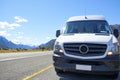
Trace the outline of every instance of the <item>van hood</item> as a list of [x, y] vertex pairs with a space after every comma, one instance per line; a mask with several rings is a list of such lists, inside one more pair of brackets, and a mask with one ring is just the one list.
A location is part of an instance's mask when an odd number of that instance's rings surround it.
[[57, 39], [56, 41], [63, 43], [66, 43], [71, 42], [69, 43], [74, 42], [87, 43], [105, 43], [105, 44], [112, 41], [112, 43], [114, 43], [118, 42], [116, 38], [111, 34], [107, 35], [103, 34], [105, 35], [101, 34], [62, 34], [64, 35], [60, 35]]

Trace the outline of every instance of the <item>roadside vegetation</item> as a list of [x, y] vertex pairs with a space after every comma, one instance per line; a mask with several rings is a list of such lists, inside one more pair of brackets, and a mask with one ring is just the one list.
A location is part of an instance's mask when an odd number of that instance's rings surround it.
[[42, 47], [38, 47], [40, 48], [28, 49], [18, 49], [20, 48], [15, 49], [3, 48], [0, 49], [0, 53], [10, 53], [23, 52], [37, 52], [41, 51], [39, 52], [46, 51], [51, 51], [53, 49]]
[[55, 40], [51, 40], [51, 41], [46, 44], [48, 45], [43, 46], [39, 46], [35, 48], [30, 49], [20, 48], [0, 48], [0, 53], [11, 53], [24, 52], [37, 52], [48, 51], [52, 51], [53, 49], [54, 44]]

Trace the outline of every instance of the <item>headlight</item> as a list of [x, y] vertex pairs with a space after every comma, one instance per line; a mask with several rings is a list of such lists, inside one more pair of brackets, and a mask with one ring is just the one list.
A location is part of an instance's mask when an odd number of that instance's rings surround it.
[[113, 55], [118, 53], [118, 43], [114, 43], [112, 46], [110, 51], [108, 51], [108, 55]]
[[108, 53], [109, 57], [111, 55], [113, 55], [113, 53], [114, 52], [110, 51]]
[[117, 51], [118, 53], [118, 43], [114, 43], [112, 50], [112, 52], [116, 53]]
[[61, 46], [59, 42], [56, 42], [54, 46], [54, 51], [57, 52], [63, 53], [63, 48], [62, 50]]

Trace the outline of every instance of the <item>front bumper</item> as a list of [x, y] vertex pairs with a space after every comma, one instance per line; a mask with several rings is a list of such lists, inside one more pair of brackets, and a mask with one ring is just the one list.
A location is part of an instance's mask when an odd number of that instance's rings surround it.
[[[63, 53], [58, 53], [54, 52], [53, 59], [54, 63], [54, 67], [61, 70], [66, 71], [76, 72], [81, 73], [88, 73], [93, 74], [91, 73], [96, 74], [96, 73], [99, 74], [114, 74], [119, 72], [119, 55], [109, 56], [106, 57], [101, 59], [78, 59], [70, 57], [65, 56]], [[79, 66], [83, 65], [82, 66], [84, 65], [85, 67], [87, 66], [89, 66], [87, 67], [91, 69], [83, 68], [78, 69], [77, 66], [81, 65]]]

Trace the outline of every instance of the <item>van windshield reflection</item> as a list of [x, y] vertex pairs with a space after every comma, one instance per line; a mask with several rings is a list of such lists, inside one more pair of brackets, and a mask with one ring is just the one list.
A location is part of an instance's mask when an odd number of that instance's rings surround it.
[[89, 21], [77, 21], [67, 22], [66, 25], [66, 29], [64, 30], [64, 34], [74, 34], [87, 33], [101, 34], [110, 34], [111, 32], [109, 26], [107, 22], [102, 20], [91, 20], [93, 21], [89, 20], [91, 21], [87, 20]]

